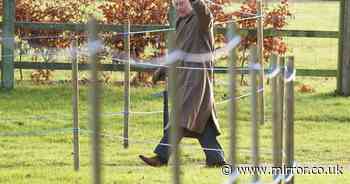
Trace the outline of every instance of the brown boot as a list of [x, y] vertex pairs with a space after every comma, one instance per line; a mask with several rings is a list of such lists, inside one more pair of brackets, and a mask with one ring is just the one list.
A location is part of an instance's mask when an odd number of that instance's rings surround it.
[[159, 167], [167, 165], [167, 163], [166, 162], [162, 162], [158, 156], [150, 157], [146, 157], [142, 155], [139, 155], [139, 158], [148, 165], [154, 167]]

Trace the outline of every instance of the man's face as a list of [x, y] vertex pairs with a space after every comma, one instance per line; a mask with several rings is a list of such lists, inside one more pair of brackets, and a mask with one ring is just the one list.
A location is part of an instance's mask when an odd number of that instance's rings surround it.
[[190, 2], [188, 1], [190, 0], [174, 0], [174, 4], [177, 14], [181, 17], [183, 17], [187, 15], [192, 11], [192, 7]]

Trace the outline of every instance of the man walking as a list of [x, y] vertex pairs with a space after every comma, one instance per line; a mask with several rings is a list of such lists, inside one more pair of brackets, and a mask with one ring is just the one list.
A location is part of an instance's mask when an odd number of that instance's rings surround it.
[[[178, 141], [185, 137], [197, 138], [204, 151], [206, 158], [206, 165], [210, 167], [215, 166], [221, 166], [225, 164], [224, 155], [222, 148], [216, 138], [220, 133], [220, 128], [217, 121], [215, 109], [211, 74], [207, 69], [212, 67], [213, 57], [208, 58], [208, 53], [212, 53], [214, 49], [213, 24], [213, 17], [209, 9], [202, 0], [173, 0], [173, 4], [176, 10], [177, 16], [176, 27], [175, 48], [184, 52], [188, 56], [175, 63], [176, 67], [176, 84], [175, 93], [177, 114], [176, 115], [180, 128], [180, 134]], [[170, 156], [169, 139], [170, 128], [167, 128], [163, 137], [153, 152], [157, 155], [149, 158], [140, 154], [140, 158], [147, 164], [156, 167], [167, 165]], [[201, 53], [203, 57], [198, 57]], [[194, 55], [197, 57], [190, 57]]]

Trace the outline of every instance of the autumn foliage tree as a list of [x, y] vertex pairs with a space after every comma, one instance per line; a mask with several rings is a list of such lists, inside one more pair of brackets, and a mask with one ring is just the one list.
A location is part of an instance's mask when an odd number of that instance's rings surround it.
[[[124, 24], [129, 20], [132, 25], [164, 25], [168, 24], [168, 12], [171, 4], [171, 0], [107, 0], [100, 1], [92, 0], [16, 0], [16, 21], [35, 22], [66, 23], [85, 23], [90, 15], [95, 16], [101, 23], [108, 24]], [[77, 38], [80, 44], [87, 42], [86, 33], [81, 33], [56, 30], [43, 30], [17, 29], [16, 33], [19, 38], [27, 42], [33, 49], [44, 50], [53, 50], [69, 47], [73, 38]], [[241, 20], [250, 17], [257, 13], [256, 4], [256, 0], [245, 0], [238, 10], [229, 12], [225, 11], [225, 7], [229, 7], [233, 0], [213, 0], [207, 3], [214, 15], [217, 26], [225, 26], [226, 21], [236, 20], [240, 28], [249, 29], [256, 29], [256, 19]], [[131, 38], [131, 53], [133, 58], [144, 59], [159, 56], [165, 54], [166, 50], [165, 43], [166, 40], [165, 33], [146, 33], [142, 34], [133, 34]], [[287, 24], [287, 18], [291, 16], [289, 9], [288, 0], [282, 0], [269, 7], [264, 7], [264, 28], [281, 29]], [[123, 57], [123, 34], [119, 33], [110, 33], [106, 32], [101, 34], [102, 38], [114, 57], [119, 58]], [[264, 55], [267, 59], [272, 52], [283, 54], [287, 51], [287, 46], [281, 36], [264, 37]], [[256, 35], [249, 35], [244, 37], [239, 47], [239, 51], [241, 51], [241, 61], [244, 62], [246, 57], [246, 51], [250, 45], [256, 44]], [[216, 42], [221, 43], [225, 42], [224, 35], [216, 35]], [[144, 76], [139, 75], [139, 80], [147, 80], [148, 74]], [[145, 52], [145, 48], [152, 48], [150, 52]]]
[[[264, 29], [272, 29], [279, 30], [287, 25], [287, 19], [292, 16], [289, 7], [288, 0], [281, 0], [279, 4], [275, 5], [273, 8], [269, 9], [268, 7], [264, 7]], [[287, 46], [282, 37], [278, 36], [268, 36], [264, 38], [264, 54], [265, 60], [273, 53], [283, 55], [287, 50]], [[252, 0], [250, 1], [245, 1], [241, 7], [240, 6], [240, 11], [234, 13], [234, 14], [238, 20], [246, 18], [248, 14], [257, 14], [257, 5], [256, 0]], [[240, 46], [240, 50], [245, 50], [252, 44], [256, 44], [257, 40], [256, 35], [249, 35], [243, 39]], [[239, 26], [244, 29], [256, 29], [258, 23], [253, 19], [249, 19], [251, 20], [238, 21]]]

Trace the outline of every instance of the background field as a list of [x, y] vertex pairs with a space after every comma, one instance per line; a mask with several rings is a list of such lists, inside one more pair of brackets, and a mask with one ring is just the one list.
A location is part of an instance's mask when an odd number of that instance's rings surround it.
[[[72, 122], [71, 107], [71, 89], [69, 84], [41, 85], [33, 85], [29, 82], [20, 82], [12, 92], [0, 91], [0, 183], [88, 183], [91, 179], [91, 172], [88, 117], [88, 90], [87, 86], [82, 86], [80, 93], [80, 119], [82, 131], [81, 136], [81, 171], [77, 173], [73, 171], [72, 160], [72, 145], [71, 126]], [[296, 123], [295, 127], [296, 161], [301, 164], [343, 165], [346, 174], [337, 176], [315, 175], [296, 176], [296, 183], [317, 183], [321, 184], [336, 183], [347, 184], [350, 180], [350, 115], [350, 98], [337, 97], [333, 95], [336, 83], [335, 78], [304, 78], [298, 77], [296, 84], [296, 90], [303, 84], [310, 85], [315, 91], [311, 93], [296, 93]], [[105, 85], [103, 95], [103, 166], [105, 183], [170, 183], [171, 175], [168, 167], [158, 168], [148, 168], [137, 158], [138, 154], [152, 155], [152, 151], [162, 134], [162, 114], [144, 115], [132, 115], [130, 125], [130, 148], [126, 150], [122, 147], [120, 136], [122, 135], [122, 117], [111, 113], [122, 111], [123, 103], [123, 89], [119, 86]], [[297, 68], [336, 69], [337, 49], [337, 39], [293, 38], [285, 38], [290, 46], [289, 54], [294, 55], [296, 59]], [[320, 30], [338, 30], [338, 2], [308, 3], [292, 3], [292, 8], [295, 13], [295, 17], [287, 28], [291, 29]], [[186, 139], [183, 142], [182, 158], [184, 183], [221, 183], [226, 179], [219, 168], [209, 169], [204, 167], [204, 156], [196, 140]], [[132, 111], [157, 111], [162, 109], [162, 99], [151, 94], [163, 91], [164, 86], [160, 85], [151, 88], [141, 87], [132, 87], [131, 106]], [[239, 101], [239, 163], [250, 163], [250, 118], [249, 97]], [[266, 124], [261, 127], [261, 159], [263, 163], [271, 163], [271, 100], [267, 89]], [[218, 109], [220, 121], [224, 132], [219, 138], [227, 154], [229, 147], [228, 142], [227, 105], [219, 105]], [[226, 75], [218, 75], [215, 97], [218, 102], [227, 99]], [[57, 79], [70, 79], [69, 72], [55, 72]], [[245, 94], [250, 89], [246, 86], [241, 86], [240, 94]], [[240, 176], [242, 183], [246, 183], [250, 180], [249, 176]], [[263, 180], [266, 184], [272, 181], [271, 176], [264, 176]], [[120, 76], [120, 72], [113, 75]], [[29, 79], [28, 73], [25, 78]]]

